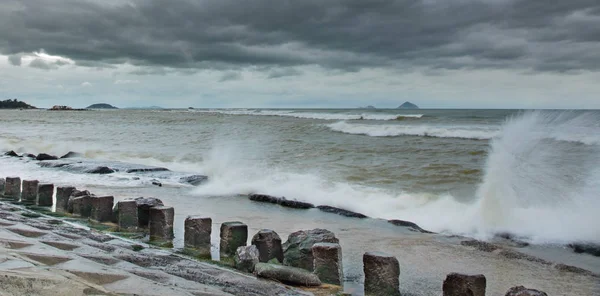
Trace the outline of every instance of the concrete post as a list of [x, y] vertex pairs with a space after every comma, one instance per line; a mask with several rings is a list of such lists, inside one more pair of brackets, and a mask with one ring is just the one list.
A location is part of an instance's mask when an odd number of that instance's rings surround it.
[[38, 184], [38, 188], [37, 205], [40, 206], [47, 206], [49, 207], [53, 205], [54, 184]]
[[149, 210], [149, 231], [151, 240], [170, 240], [173, 238], [174, 208], [172, 207], [160, 206], [155, 207], [151, 207]]
[[449, 273], [443, 283], [443, 296], [460, 296], [464, 295], [479, 296], [485, 296], [486, 288], [486, 279], [484, 275], [468, 275], [456, 273]]
[[20, 199], [21, 191], [21, 181], [20, 177], [6, 177], [5, 183], [5, 187], [4, 196], [11, 199], [16, 200]]
[[38, 193], [38, 189], [39, 181], [37, 180], [23, 180], [22, 183], [22, 188], [21, 199], [22, 203], [32, 205], [36, 203], [36, 201]]
[[280, 236], [276, 232], [272, 230], [266, 229], [262, 229], [252, 237], [251, 244], [257, 246], [259, 253], [259, 260], [264, 263], [268, 262], [272, 259], [277, 259], [281, 264], [283, 261], [283, 253]]
[[398, 260], [393, 256], [388, 254], [376, 252], [368, 252], [363, 255], [363, 267], [365, 276], [364, 289], [365, 295], [372, 296], [400, 296], [399, 287], [399, 283], [400, 269]]
[[6, 182], [4, 178], [0, 178], [0, 196], [3, 196], [4, 194], [5, 186]]
[[116, 208], [117, 214], [117, 222], [121, 231], [134, 230], [138, 227], [138, 216], [137, 201], [133, 200], [118, 201]]
[[91, 200], [91, 218], [99, 222], [107, 222], [112, 220], [112, 212], [114, 201], [114, 196], [100, 196], [98, 197], [93, 197]]
[[221, 256], [234, 256], [236, 252], [238, 247], [242, 246], [246, 246], [248, 237], [248, 229], [247, 225], [241, 222], [233, 221], [235, 222], [226, 222], [221, 225], [220, 230], [220, 252]]
[[331, 243], [315, 243], [312, 248], [312, 252], [314, 260], [314, 272], [322, 282], [335, 285], [342, 285], [343, 280], [342, 257], [341, 247], [339, 244]]
[[184, 228], [184, 244], [185, 248], [194, 249], [198, 256], [206, 257], [210, 257], [211, 253], [211, 243], [212, 223], [212, 219], [207, 217], [195, 216], [188, 216], [185, 221]]
[[59, 212], [63, 213], [67, 212], [68, 202], [69, 198], [74, 191], [76, 190], [75, 187], [67, 186], [65, 187], [57, 187], [56, 194], [56, 211]]

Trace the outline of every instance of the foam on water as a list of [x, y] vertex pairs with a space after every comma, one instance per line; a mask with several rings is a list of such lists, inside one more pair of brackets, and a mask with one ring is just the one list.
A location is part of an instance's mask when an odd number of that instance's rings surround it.
[[356, 114], [352, 113], [336, 113], [314, 112], [300, 112], [294, 111], [272, 110], [245, 110], [198, 110], [193, 112], [216, 113], [230, 115], [240, 115], [263, 116], [269, 116], [290, 117], [306, 119], [333, 120], [379, 120], [381, 121], [396, 120], [400, 118], [413, 118], [417, 119], [423, 117], [423, 114], [396, 114], [374, 113], [360, 113]]
[[366, 135], [376, 137], [409, 136], [424, 136], [444, 138], [482, 139], [490, 139], [498, 134], [498, 129], [493, 126], [447, 126], [415, 125], [383, 124], [362, 124], [350, 123], [343, 121], [338, 122], [326, 125], [331, 130], [348, 134]]

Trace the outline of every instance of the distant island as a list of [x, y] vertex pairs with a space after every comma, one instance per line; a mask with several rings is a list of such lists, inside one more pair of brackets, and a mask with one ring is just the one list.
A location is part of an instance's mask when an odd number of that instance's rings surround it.
[[412, 103], [407, 101], [407, 102], [404, 103], [397, 108], [398, 109], [418, 109], [420, 108], [416, 105]]
[[16, 99], [11, 99], [13, 100], [7, 99], [9, 100], [0, 101], [0, 109], [38, 109], [34, 106], [33, 106], [21, 101], [19, 101]]
[[85, 108], [88, 109], [118, 109], [118, 108], [113, 106], [109, 104], [103, 103], [99, 103], [97, 104], [93, 104]]

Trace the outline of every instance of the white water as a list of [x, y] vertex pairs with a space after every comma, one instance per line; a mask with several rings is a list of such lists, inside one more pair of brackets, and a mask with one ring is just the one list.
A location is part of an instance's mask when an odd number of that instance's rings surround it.
[[492, 138], [498, 134], [498, 128], [491, 126], [449, 126], [409, 125], [387, 124], [375, 125], [351, 123], [343, 121], [338, 122], [326, 125], [331, 130], [348, 134], [366, 135], [376, 137], [407, 136], [424, 136], [444, 138], [482, 139], [488, 139]]
[[193, 112], [215, 113], [229, 115], [240, 115], [263, 116], [271, 116], [290, 117], [306, 119], [333, 120], [380, 120], [385, 121], [392, 120], [396, 120], [400, 118], [412, 118], [417, 119], [423, 117], [423, 114], [387, 114], [365, 113], [354, 114], [346, 113], [335, 113], [313, 112], [299, 112], [293, 111], [271, 110], [208, 110], [210, 111], [202, 110], [197, 110]]

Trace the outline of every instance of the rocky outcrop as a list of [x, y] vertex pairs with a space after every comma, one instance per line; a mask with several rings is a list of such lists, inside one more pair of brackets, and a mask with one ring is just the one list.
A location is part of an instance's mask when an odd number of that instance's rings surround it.
[[10, 151], [9, 151], [4, 154], [5, 156], [14, 157], [20, 157], [17, 153], [12, 150]]
[[58, 157], [44, 153], [41, 153], [36, 156], [36, 160], [40, 161], [51, 160], [57, 160], [58, 158]]
[[481, 251], [486, 252], [492, 252], [498, 249], [499, 249], [499, 247], [493, 244], [477, 240], [472, 239], [470, 240], [461, 241], [460, 245], [466, 246], [473, 247]]
[[259, 277], [264, 278], [275, 280], [283, 283], [292, 285], [301, 286], [320, 286], [321, 282], [317, 276], [303, 269], [288, 266], [284, 266], [275, 264], [263, 263], [259, 263], [255, 265], [254, 274]]
[[335, 207], [325, 205], [321, 205], [316, 207], [318, 208], [318, 209], [325, 212], [332, 213], [348, 217], [355, 218], [368, 218], [367, 216], [362, 214], [347, 210]]
[[443, 296], [462, 296], [466, 295], [473, 296], [485, 296], [486, 290], [486, 279], [484, 275], [468, 275], [456, 273], [452, 273], [447, 275], [447, 276], [443, 283]]
[[132, 173], [149, 172], [159, 172], [168, 171], [170, 170], [166, 168], [156, 167], [151, 167], [147, 168], [135, 168], [127, 169], [126, 172], [128, 173]]
[[572, 248], [575, 253], [586, 253], [595, 256], [600, 256], [600, 245], [596, 244], [588, 243], [573, 243], [568, 245], [568, 247]]
[[178, 180], [182, 183], [186, 183], [192, 185], [197, 186], [207, 181], [208, 179], [208, 177], [203, 175], [192, 175], [190, 176], [182, 177]]
[[101, 166], [91, 169], [85, 171], [86, 173], [95, 174], [110, 174], [115, 172], [115, 170], [105, 166]]
[[241, 271], [251, 273], [254, 271], [256, 263], [259, 263], [259, 251], [254, 244], [249, 246], [242, 246], [238, 247], [235, 254], [234, 259], [235, 268]]
[[266, 202], [280, 205], [280, 206], [299, 209], [308, 209], [316, 207], [310, 203], [293, 200], [286, 199], [285, 197], [276, 197], [267, 195], [259, 194], [252, 194], [248, 196], [250, 200], [260, 202]]
[[60, 159], [71, 158], [76, 158], [83, 157], [83, 155], [82, 154], [77, 152], [70, 151], [64, 155], [60, 157]]
[[388, 220], [388, 223], [390, 223], [394, 225], [408, 228], [411, 231], [425, 233], [434, 233], [423, 229], [415, 223], [413, 222], [402, 220], [392, 219], [394, 220]]
[[339, 241], [331, 231], [324, 229], [314, 229], [306, 231], [304, 230], [295, 232], [289, 235], [288, 240], [282, 245], [284, 257], [283, 263], [286, 265], [301, 268], [312, 272], [314, 268], [313, 265], [314, 258], [312, 252], [313, 245], [317, 243], [339, 243]]
[[259, 256], [260, 262], [268, 262], [272, 259], [277, 259], [281, 263], [283, 262], [283, 258], [282, 241], [279, 235], [275, 231], [267, 229], [263, 229], [254, 235], [251, 241], [251, 244], [256, 246], [259, 252]]
[[506, 296], [548, 296], [546, 293], [538, 290], [525, 288], [524, 286], [516, 286], [518, 287], [513, 287], [509, 289], [505, 295]]

